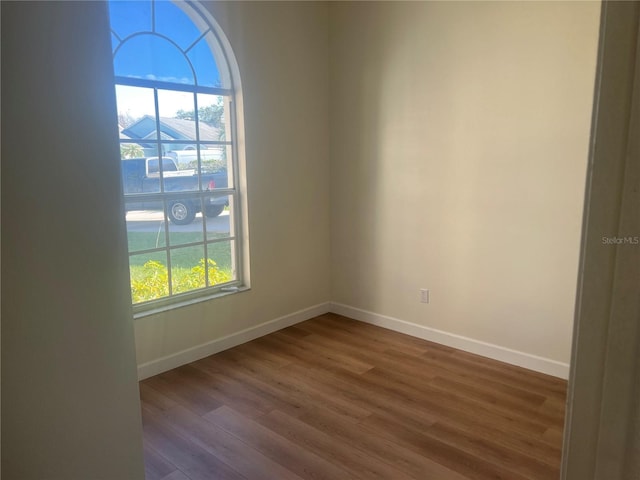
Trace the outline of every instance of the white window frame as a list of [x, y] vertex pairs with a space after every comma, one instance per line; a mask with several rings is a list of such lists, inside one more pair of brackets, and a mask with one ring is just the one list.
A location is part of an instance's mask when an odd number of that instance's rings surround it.
[[[242, 136], [243, 128], [240, 100], [241, 96], [240, 80], [237, 65], [229, 43], [221, 29], [206, 9], [196, 2], [188, 1], [173, 1], [174, 5], [183, 10], [204, 36], [210, 31], [215, 40], [208, 39], [207, 43], [216, 62], [222, 82], [230, 87], [223, 88], [183, 84], [129, 77], [115, 76], [115, 85], [149, 88], [153, 89], [157, 139], [144, 143], [156, 143], [159, 155], [162, 159], [163, 145], [184, 143], [184, 141], [163, 139], [160, 130], [160, 117], [158, 105], [158, 90], [169, 90], [192, 93], [194, 100], [194, 113], [198, 111], [197, 94], [217, 95], [224, 97], [224, 112], [229, 117], [225, 121], [225, 135], [229, 137], [222, 140], [200, 140], [199, 115], [195, 114], [196, 139], [191, 143], [197, 147], [212, 145], [224, 148], [230, 147], [232, 157], [227, 160], [228, 176], [228, 187], [209, 191], [202, 187], [201, 170], [202, 160], [201, 155], [197, 154], [199, 191], [169, 192], [164, 191], [164, 182], [160, 180], [160, 192], [136, 194], [123, 194], [125, 204], [158, 200], [164, 202], [164, 222], [165, 246], [129, 252], [129, 256], [159, 252], [165, 252], [168, 281], [169, 295], [152, 300], [133, 304], [133, 310], [136, 317], [144, 316], [242, 291], [249, 289], [248, 244], [246, 205], [246, 183], [240, 163], [244, 156], [238, 141], [239, 131]], [[171, 259], [171, 250], [202, 245], [206, 260], [208, 244], [230, 241], [233, 272], [233, 280], [222, 284], [209, 285], [208, 273], [206, 279], [207, 286], [186, 292], [173, 293]], [[171, 245], [167, 211], [168, 201], [191, 198], [200, 202], [203, 219], [202, 241], [184, 244]], [[230, 200], [230, 231], [228, 237], [211, 240], [207, 238], [206, 225], [204, 218], [204, 200], [212, 195], [227, 196]], [[119, 139], [120, 145], [141, 143], [139, 139]], [[121, 45], [131, 36], [121, 39], [111, 30], [121, 43], [114, 50], [114, 59]], [[163, 162], [159, 162], [161, 177]], [[157, 0], [147, 0], [152, 4]], [[149, 33], [162, 36], [153, 31]], [[155, 31], [155, 20], [152, 27]]]

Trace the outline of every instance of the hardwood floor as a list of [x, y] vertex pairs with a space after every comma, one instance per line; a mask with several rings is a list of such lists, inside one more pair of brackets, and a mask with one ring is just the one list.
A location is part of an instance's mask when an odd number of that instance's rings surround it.
[[331, 314], [327, 314], [140, 382], [147, 480], [285, 479], [348, 479], [491, 480], [558, 479], [567, 382], [561, 380]]

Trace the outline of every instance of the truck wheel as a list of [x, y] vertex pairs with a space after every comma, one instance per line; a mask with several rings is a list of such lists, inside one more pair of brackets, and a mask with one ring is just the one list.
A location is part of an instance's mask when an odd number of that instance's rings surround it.
[[170, 221], [174, 224], [179, 225], [185, 225], [189, 224], [193, 221], [195, 217], [196, 211], [192, 204], [189, 202], [181, 200], [177, 200], [169, 204], [169, 208], [167, 213]]
[[210, 205], [205, 208], [205, 213], [206, 217], [211, 218], [212, 218], [216, 217], [220, 215], [224, 209], [224, 205]]

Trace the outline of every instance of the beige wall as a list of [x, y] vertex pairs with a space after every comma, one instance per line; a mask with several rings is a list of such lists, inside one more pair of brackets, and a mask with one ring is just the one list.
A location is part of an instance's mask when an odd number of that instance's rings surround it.
[[2, 476], [7, 480], [135, 480], [144, 479], [141, 430], [125, 239], [121, 209], [115, 103], [106, 6], [97, 2], [2, 2], [2, 447]]
[[[395, 3], [334, 3], [330, 4], [331, 204], [332, 301], [561, 362], [569, 360], [598, 31], [599, 4], [595, 2], [459, 2]], [[418, 288], [431, 289], [431, 304], [419, 304]]]
[[243, 86], [250, 240], [251, 244], [251, 290], [246, 292], [138, 319], [135, 323], [138, 363], [143, 364], [220, 338], [274, 319], [330, 300], [328, 118], [328, 69], [327, 4], [321, 3], [205, 2], [234, 48]]

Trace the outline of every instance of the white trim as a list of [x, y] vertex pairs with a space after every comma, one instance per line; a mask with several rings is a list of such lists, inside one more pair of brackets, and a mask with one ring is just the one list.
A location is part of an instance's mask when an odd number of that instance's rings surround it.
[[454, 334], [368, 311], [340, 303], [326, 302], [275, 319], [215, 340], [142, 364], [138, 366], [138, 375], [139, 381], [239, 345], [276, 331], [330, 312], [402, 333], [479, 355], [564, 379], [568, 379], [569, 369], [568, 364]]
[[500, 361], [564, 379], [568, 379], [569, 371], [569, 364], [510, 349], [470, 338], [420, 325], [402, 320], [338, 303], [331, 303], [331, 312], [364, 322], [423, 339]]
[[254, 327], [248, 328], [227, 336], [142, 364], [138, 365], [138, 379], [141, 380], [206, 357], [219, 352], [239, 345], [276, 331], [329, 312], [331, 305], [328, 301], [263, 323]]

